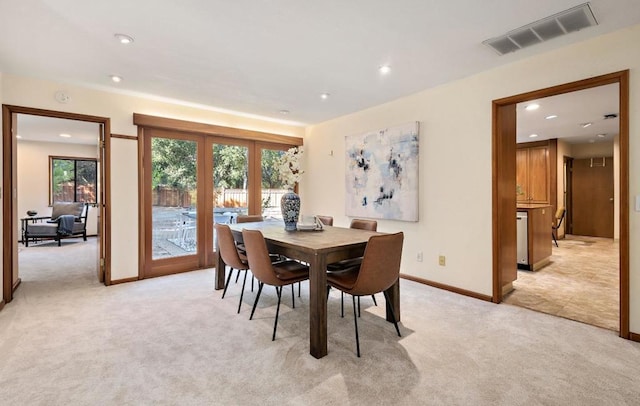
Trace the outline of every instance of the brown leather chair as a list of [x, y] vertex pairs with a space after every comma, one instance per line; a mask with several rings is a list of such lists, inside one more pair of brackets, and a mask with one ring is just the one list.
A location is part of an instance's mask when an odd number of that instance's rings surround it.
[[383, 292], [386, 300], [387, 308], [392, 317], [397, 334], [401, 337], [397, 322], [386, 290], [392, 286], [398, 280], [403, 246], [403, 232], [373, 236], [369, 238], [361, 264], [341, 272], [327, 274], [328, 285], [341, 291], [352, 295], [357, 351], [358, 358], [360, 355], [360, 351], [355, 298], [366, 295], [372, 295], [379, 292]]
[[264, 284], [275, 286], [278, 299], [272, 339], [275, 340], [278, 318], [283, 286], [290, 285], [309, 279], [309, 267], [293, 260], [288, 260], [272, 263], [270, 259], [265, 240], [262, 234], [259, 230], [249, 230], [245, 229], [242, 232], [247, 254], [248, 262], [253, 274], [259, 281], [258, 291], [255, 300], [250, 317], [250, 321], [254, 314]]
[[248, 261], [246, 256], [238, 251], [231, 231], [228, 225], [222, 224], [213, 224], [217, 234], [219, 249], [218, 255], [220, 255], [225, 263], [230, 267], [230, 271], [227, 277], [223, 291], [222, 298], [225, 297], [234, 268], [238, 271], [237, 273], [238, 277], [241, 271], [245, 271], [239, 303], [237, 312], [240, 313], [246, 281], [247, 273], [249, 269]]
[[264, 221], [264, 219], [262, 215], [238, 215], [236, 218], [236, 223], [258, 222], [260, 222]]
[[562, 223], [566, 213], [566, 211], [565, 207], [559, 207], [556, 212], [554, 217], [554, 221], [552, 225], [552, 238], [556, 246], [557, 247], [558, 247], [557, 236], [557, 231], [560, 227]]
[[[327, 268], [328, 272], [339, 272], [355, 266], [359, 266], [362, 261], [362, 257], [348, 259], [334, 263], [328, 264]], [[373, 220], [359, 219], [351, 219], [350, 228], [357, 229], [361, 229], [371, 231], [377, 231], [377, 221]], [[342, 293], [341, 296], [341, 316], [344, 317], [344, 298]], [[377, 302], [374, 295], [372, 295], [372, 300], [377, 307]], [[360, 314], [360, 302], [358, 297], [358, 314]]]
[[329, 226], [333, 226], [333, 217], [331, 216], [318, 215], [316, 216], [324, 225]]

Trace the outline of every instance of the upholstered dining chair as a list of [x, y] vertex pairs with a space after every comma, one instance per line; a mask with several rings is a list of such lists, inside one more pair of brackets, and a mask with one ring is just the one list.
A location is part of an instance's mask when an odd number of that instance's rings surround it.
[[239, 252], [236, 246], [231, 230], [228, 225], [222, 224], [213, 224], [217, 234], [219, 249], [218, 255], [221, 255], [224, 262], [230, 267], [230, 271], [227, 277], [223, 291], [222, 298], [225, 297], [232, 274], [234, 269], [237, 270], [237, 275], [239, 275], [241, 271], [245, 271], [237, 313], [240, 313], [245, 287], [247, 272], [249, 269], [247, 258], [244, 254]]
[[[348, 259], [334, 263], [328, 264], [327, 269], [328, 272], [339, 272], [354, 266], [358, 266], [362, 261], [362, 257]], [[371, 231], [377, 231], [377, 221], [364, 219], [351, 219], [350, 228], [357, 229], [361, 229]], [[344, 317], [344, 294], [341, 292], [341, 316]], [[372, 295], [372, 299], [375, 305], [377, 306], [375, 295]], [[358, 312], [360, 315], [360, 307], [359, 296], [358, 299]]]
[[340, 272], [326, 274], [328, 286], [338, 289], [342, 292], [352, 295], [353, 309], [357, 350], [357, 356], [360, 357], [360, 352], [358, 328], [356, 309], [356, 297], [383, 292], [386, 300], [386, 304], [399, 337], [401, 337], [396, 318], [386, 290], [398, 281], [403, 243], [403, 232], [393, 234], [376, 235], [369, 238], [361, 264]]
[[236, 223], [259, 222], [264, 221], [264, 219], [262, 215], [238, 215], [236, 218]]
[[329, 226], [333, 226], [333, 218], [332, 216], [318, 215], [316, 216], [324, 225]]
[[565, 207], [559, 207], [556, 212], [553, 221], [554, 219], [552, 226], [552, 238], [556, 246], [557, 247], [558, 247], [557, 236], [557, 230], [560, 228], [566, 213], [566, 211]]
[[283, 286], [289, 285], [309, 279], [309, 267], [293, 260], [288, 260], [272, 263], [270, 259], [265, 240], [262, 234], [259, 230], [252, 230], [244, 229], [242, 232], [247, 254], [248, 262], [253, 274], [259, 280], [258, 290], [250, 317], [252, 319], [262, 291], [264, 284], [271, 285], [275, 287], [278, 299], [272, 339], [275, 340]]

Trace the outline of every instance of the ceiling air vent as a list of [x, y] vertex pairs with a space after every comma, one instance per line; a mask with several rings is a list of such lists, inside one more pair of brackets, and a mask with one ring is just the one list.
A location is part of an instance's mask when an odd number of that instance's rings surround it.
[[511, 31], [504, 35], [484, 41], [483, 44], [490, 46], [500, 55], [516, 51], [520, 49], [546, 41], [557, 37], [589, 27], [597, 25], [597, 21], [588, 2], [580, 5], [524, 26]]

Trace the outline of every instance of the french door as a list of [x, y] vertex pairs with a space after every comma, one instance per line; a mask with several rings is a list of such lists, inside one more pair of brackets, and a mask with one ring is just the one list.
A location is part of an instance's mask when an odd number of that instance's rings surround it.
[[252, 179], [260, 179], [254, 163], [256, 154], [255, 142], [237, 139], [154, 129], [145, 129], [143, 141], [143, 201], [144, 221], [142, 226], [144, 253], [141, 269], [143, 278], [164, 275], [210, 267], [214, 264], [216, 238], [213, 223], [233, 223], [238, 215], [261, 213], [260, 204], [259, 182], [252, 183]]

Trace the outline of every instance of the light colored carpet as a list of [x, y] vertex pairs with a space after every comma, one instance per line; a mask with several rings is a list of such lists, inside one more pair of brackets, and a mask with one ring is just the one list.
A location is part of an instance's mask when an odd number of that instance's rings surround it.
[[254, 294], [247, 290], [241, 315], [236, 313], [241, 284], [232, 285], [225, 300], [220, 298], [222, 292], [213, 290], [213, 271], [205, 270], [107, 287], [95, 281], [91, 250], [77, 243], [59, 248], [29, 250], [37, 267], [22, 270], [23, 281], [14, 300], [0, 314], [0, 403], [10, 405], [385, 405], [637, 405], [640, 401], [640, 344], [620, 339], [611, 331], [503, 304], [496, 305], [407, 281], [401, 280], [402, 338], [397, 337], [392, 325], [383, 320], [383, 306], [374, 307], [368, 297], [362, 299], [361, 337], [362, 358], [356, 358], [352, 314], [339, 318], [339, 293], [333, 293], [329, 303], [328, 340], [329, 355], [317, 361], [308, 354], [308, 304], [305, 286], [295, 309], [290, 308], [290, 290], [285, 290], [277, 340], [270, 341], [275, 309], [275, 291], [266, 288], [254, 321], [247, 320]]
[[619, 243], [609, 238], [567, 235], [566, 239], [559, 240], [559, 248], [554, 245], [550, 264], [535, 272], [518, 270], [518, 279], [514, 282], [514, 290], [504, 298], [505, 303], [511, 304], [613, 330], [619, 332]]

